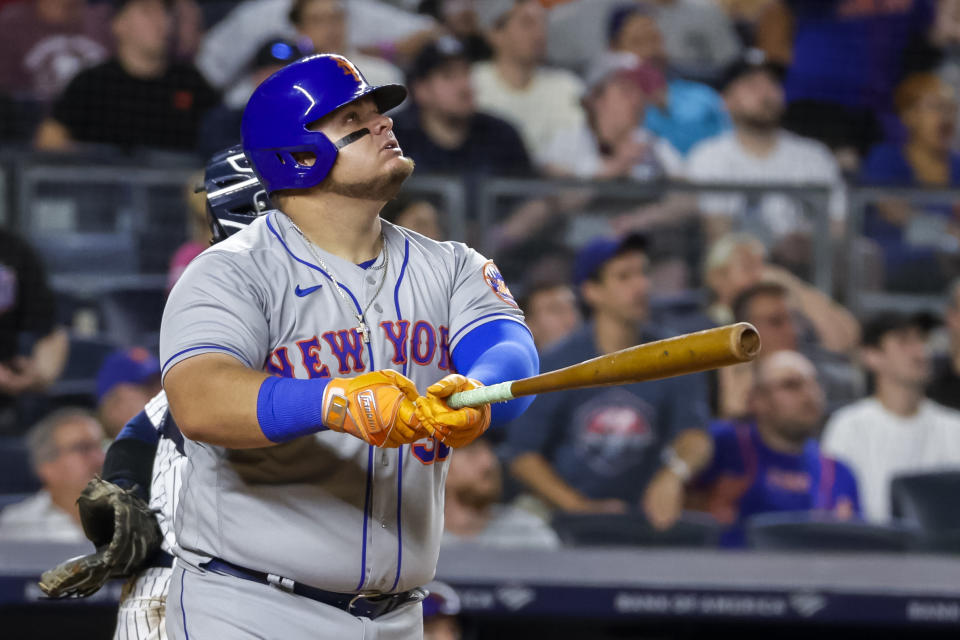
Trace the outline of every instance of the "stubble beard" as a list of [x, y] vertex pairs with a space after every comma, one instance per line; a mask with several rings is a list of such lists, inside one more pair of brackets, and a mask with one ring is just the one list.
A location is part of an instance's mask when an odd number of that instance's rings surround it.
[[322, 190], [331, 193], [351, 198], [379, 201], [388, 201], [396, 197], [406, 179], [412, 174], [416, 164], [411, 158], [401, 157], [402, 163], [388, 172], [368, 180], [356, 182], [346, 182], [335, 179], [332, 175], [321, 184]]

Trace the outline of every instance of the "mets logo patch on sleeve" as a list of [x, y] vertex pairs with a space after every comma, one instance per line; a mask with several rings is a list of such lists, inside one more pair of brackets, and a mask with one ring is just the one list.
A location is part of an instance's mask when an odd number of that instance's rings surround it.
[[483, 267], [483, 276], [485, 281], [499, 298], [508, 304], [518, 307], [516, 302], [499, 270], [492, 260], [488, 260]]

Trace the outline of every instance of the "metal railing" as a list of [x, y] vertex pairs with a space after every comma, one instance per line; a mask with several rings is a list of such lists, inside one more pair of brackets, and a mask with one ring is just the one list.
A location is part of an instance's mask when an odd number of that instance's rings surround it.
[[844, 254], [847, 259], [844, 298], [844, 302], [853, 312], [862, 315], [879, 309], [896, 309], [908, 312], [925, 310], [939, 312], [943, 305], [943, 295], [938, 293], [924, 294], [878, 290], [866, 290], [864, 286], [863, 262], [854, 244], [863, 236], [868, 209], [876, 203], [885, 199], [896, 199], [908, 201], [912, 206], [951, 206], [955, 203], [960, 203], [960, 189], [946, 189], [860, 186], [849, 189], [848, 207], [844, 240]]
[[[142, 256], [152, 251], [167, 254], [187, 237], [188, 220], [182, 198], [187, 181], [197, 168], [196, 160], [185, 159], [180, 165], [166, 162], [159, 166], [141, 163], [130, 166], [22, 154], [0, 158], [0, 220], [32, 240], [50, 262], [55, 283], [91, 291], [115, 285], [129, 286], [144, 276], [156, 287], [165, 266], [156, 255], [145, 263]], [[442, 221], [451, 239], [471, 241], [480, 251], [495, 253], [487, 232], [499, 224], [517, 202], [546, 198], [569, 191], [586, 192], [625, 205], [655, 201], [671, 194], [703, 195], [738, 194], [751, 199], [774, 193], [798, 201], [811, 229], [810, 280], [822, 291], [836, 293], [857, 313], [884, 307], [932, 309], [940, 305], [940, 296], [864, 290], [864, 267], [855, 245], [861, 240], [866, 213], [873, 202], [886, 198], [903, 198], [919, 205], [960, 203], [960, 189], [910, 189], [849, 186], [846, 190], [848, 212], [845, 235], [839, 241], [841, 263], [835, 264], [836, 239], [831, 239], [830, 187], [820, 184], [735, 185], [674, 182], [639, 183], [624, 181], [595, 182], [578, 180], [499, 178], [472, 179], [418, 174], [409, 180], [404, 190], [412, 195], [427, 194], [439, 201], [446, 218]], [[86, 259], [90, 272], [59, 269], [58, 259], [71, 256]], [[744, 230], [751, 231], [749, 218]]]

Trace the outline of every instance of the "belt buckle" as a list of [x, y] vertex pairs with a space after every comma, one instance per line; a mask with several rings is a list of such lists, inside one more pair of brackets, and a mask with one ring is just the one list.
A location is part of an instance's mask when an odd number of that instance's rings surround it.
[[378, 594], [370, 592], [362, 592], [354, 595], [349, 601], [347, 606], [346, 611], [349, 612], [356, 606], [357, 601], [361, 599], [368, 599]]

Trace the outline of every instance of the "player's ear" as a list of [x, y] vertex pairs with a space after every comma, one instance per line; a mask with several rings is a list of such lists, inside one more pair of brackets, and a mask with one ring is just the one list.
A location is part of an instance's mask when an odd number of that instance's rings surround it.
[[311, 152], [292, 152], [291, 154], [298, 164], [309, 167], [314, 165], [316, 161], [316, 155]]

